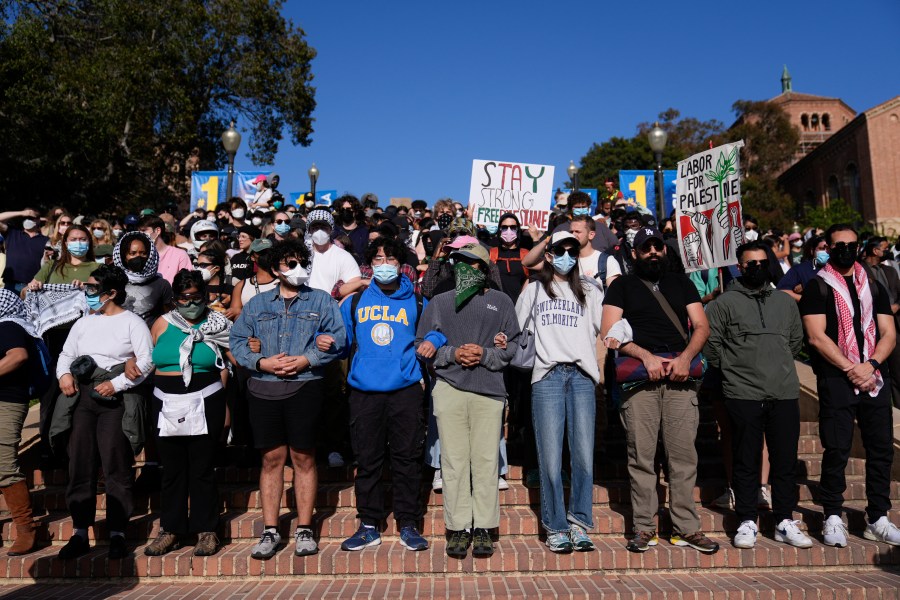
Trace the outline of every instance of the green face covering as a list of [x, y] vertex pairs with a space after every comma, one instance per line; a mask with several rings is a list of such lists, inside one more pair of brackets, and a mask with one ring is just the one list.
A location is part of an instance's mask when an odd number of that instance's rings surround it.
[[463, 262], [458, 262], [454, 265], [455, 277], [455, 303], [457, 311], [473, 296], [485, 287], [486, 277], [485, 273]]

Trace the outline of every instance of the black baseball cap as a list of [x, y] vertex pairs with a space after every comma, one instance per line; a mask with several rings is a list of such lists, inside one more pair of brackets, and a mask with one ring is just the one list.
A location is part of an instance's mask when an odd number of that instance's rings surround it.
[[634, 248], [641, 248], [648, 240], [655, 239], [664, 244], [664, 238], [662, 234], [658, 229], [650, 227], [642, 227], [635, 235], [633, 245]]

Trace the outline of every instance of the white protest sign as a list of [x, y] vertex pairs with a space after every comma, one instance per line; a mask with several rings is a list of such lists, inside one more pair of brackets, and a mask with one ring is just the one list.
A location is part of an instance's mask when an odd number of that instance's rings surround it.
[[743, 140], [707, 150], [678, 163], [676, 185], [675, 204], [679, 249], [687, 272], [723, 267], [736, 264], [736, 248], [744, 242], [740, 184], [739, 150], [743, 145]]
[[476, 225], [497, 225], [501, 215], [508, 212], [515, 214], [523, 228], [533, 225], [541, 231], [547, 230], [553, 189], [554, 166], [509, 162], [479, 160], [475, 159], [473, 163], [469, 200], [469, 205], [472, 209], [473, 220]]

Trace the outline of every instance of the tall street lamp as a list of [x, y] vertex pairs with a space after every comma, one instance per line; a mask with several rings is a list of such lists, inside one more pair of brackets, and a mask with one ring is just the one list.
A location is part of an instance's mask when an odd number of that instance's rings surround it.
[[578, 180], [577, 182], [578, 169], [574, 162], [575, 161], [570, 161], [570, 165], [568, 166], [567, 171], [572, 188], [573, 192], [578, 190]]
[[222, 133], [221, 141], [229, 159], [228, 165], [227, 184], [227, 198], [229, 201], [233, 194], [234, 160], [241, 141], [241, 136], [238, 131], [234, 128], [234, 122], [231, 121], [229, 128]]
[[656, 184], [656, 190], [657, 220], [660, 224], [665, 216], [664, 181], [662, 163], [662, 155], [667, 142], [667, 133], [660, 127], [657, 121], [654, 126], [648, 133], [648, 142], [651, 149], [653, 151], [656, 164], [655, 174]]
[[310, 182], [310, 188], [314, 203], [315, 201], [316, 187], [316, 183], [319, 175], [319, 171], [314, 162], [309, 169], [308, 174]]

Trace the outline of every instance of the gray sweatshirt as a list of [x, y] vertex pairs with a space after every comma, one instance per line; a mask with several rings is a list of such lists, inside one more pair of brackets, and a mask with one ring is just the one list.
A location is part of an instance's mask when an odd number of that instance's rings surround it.
[[[427, 333], [437, 331], [447, 337], [447, 343], [437, 350], [434, 363], [436, 376], [457, 389], [503, 400], [506, 394], [502, 370], [513, 357], [518, 346], [519, 329], [514, 306], [508, 296], [498, 290], [488, 289], [484, 293], [475, 295], [457, 312], [455, 306], [455, 291], [445, 292], [434, 297], [425, 308], [418, 324], [416, 346], [420, 344]], [[454, 354], [459, 347], [469, 343], [479, 345], [484, 349], [480, 365], [469, 369], [456, 364]], [[507, 349], [495, 348], [494, 337], [499, 331], [507, 335]]]

